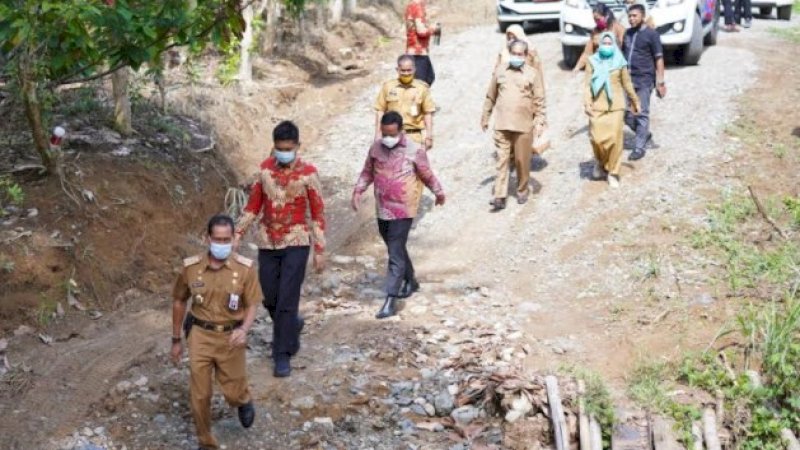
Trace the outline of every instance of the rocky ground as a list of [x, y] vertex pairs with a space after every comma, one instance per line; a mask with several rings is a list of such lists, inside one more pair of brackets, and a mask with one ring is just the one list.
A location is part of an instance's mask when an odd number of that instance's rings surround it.
[[[381, 322], [372, 318], [380, 304], [384, 249], [370, 222], [333, 256], [327, 274], [311, 277], [303, 292], [307, 327], [291, 379], [273, 379], [268, 358], [270, 321], [262, 314], [251, 336], [248, 351], [250, 381], [259, 412], [253, 430], [242, 431], [233, 411], [217, 396], [214, 401], [215, 432], [225, 448], [415, 449], [548, 448], [552, 438], [543, 375], [557, 372], [573, 439], [575, 430], [576, 384], [562, 367], [575, 364], [596, 370], [610, 380], [618, 405], [625, 408], [623, 378], [639, 357], [670, 357], [705, 344], [735, 311], [735, 303], [723, 295], [704, 255], [692, 251], [685, 237], [704, 220], [706, 207], [722, 190], [743, 188], [730, 169], [741, 143], [723, 133], [741, 113], [739, 102], [771, 66], [797, 77], [797, 68], [765, 55], [765, 49], [784, 44], [768, 30], [798, 25], [759, 19], [753, 29], [737, 35], [722, 35], [718, 46], [707, 49], [699, 66], [668, 68], [669, 96], [652, 104], [653, 132], [660, 147], [638, 162], [625, 165], [620, 190], [610, 191], [603, 182], [589, 180], [591, 154], [580, 104], [580, 78], [561, 69], [557, 32], [545, 31], [530, 35], [545, 62], [549, 117], [555, 146], [535, 163], [535, 194], [524, 207], [511, 201], [507, 210], [491, 215], [488, 204], [494, 174], [491, 141], [478, 127], [483, 95], [502, 37], [490, 26], [474, 27], [445, 39], [432, 55], [438, 73], [433, 96], [442, 109], [436, 116], [436, 145], [431, 154], [433, 166], [448, 192], [447, 206], [434, 209], [427, 197], [410, 243], [423, 291], [407, 301], [398, 317]], [[186, 363], [174, 368], [167, 360], [168, 303], [166, 290], [161, 308], [110, 315], [79, 335], [50, 343], [37, 358], [13, 353], [13, 347], [42, 339], [26, 329], [10, 339], [8, 360], [43, 376], [59, 377], [20, 395], [15, 404], [0, 408], [4, 416], [19, 419], [9, 448], [55, 448], [88, 450], [96, 448], [157, 449], [192, 448], [196, 444], [189, 414]], [[333, 203], [345, 205], [372, 136], [372, 101], [378, 86], [370, 86], [354, 99], [347, 112], [324, 126], [326, 143], [308, 147], [308, 156], [325, 176], [338, 181]], [[44, 373], [36, 365], [47, 357], [59, 361]], [[379, 67], [389, 78], [393, 62], [389, 60]], [[129, 292], [122, 303], [135, 304], [137, 292]], [[350, 213], [340, 208], [330, 213], [344, 218]]]

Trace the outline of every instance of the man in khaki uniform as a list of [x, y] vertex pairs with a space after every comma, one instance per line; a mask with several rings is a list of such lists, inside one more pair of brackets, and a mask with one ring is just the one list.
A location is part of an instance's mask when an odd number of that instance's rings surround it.
[[219, 215], [211, 218], [207, 226], [209, 249], [207, 253], [186, 258], [173, 290], [172, 360], [179, 363], [183, 350], [181, 332], [187, 308], [187, 299], [192, 298], [191, 310], [185, 322], [190, 363], [190, 403], [201, 449], [218, 449], [218, 444], [211, 431], [211, 414], [210, 405], [213, 392], [212, 377], [213, 371], [227, 403], [238, 408], [239, 419], [243, 427], [249, 428], [254, 420], [255, 412], [247, 382], [245, 353], [247, 333], [252, 326], [261, 294], [256, 271], [252, 260], [232, 252], [234, 233], [234, 222], [229, 216]]
[[408, 137], [428, 150], [433, 147], [433, 114], [436, 108], [431, 96], [429, 84], [414, 78], [416, 68], [413, 57], [409, 55], [403, 55], [398, 58], [397, 65], [398, 78], [387, 81], [382, 85], [374, 107], [376, 112], [375, 125], [375, 141], [382, 138], [380, 121], [385, 112], [394, 111], [400, 113], [403, 118], [403, 131]]
[[533, 131], [545, 121], [543, 84], [535, 69], [525, 64], [528, 50], [527, 42], [517, 40], [509, 44], [510, 56], [508, 64], [497, 68], [493, 75], [485, 100], [481, 122], [481, 126], [484, 131], [488, 130], [490, 116], [495, 110], [495, 130], [494, 137], [497, 154], [497, 173], [494, 188], [494, 198], [490, 203], [495, 211], [505, 209], [508, 192], [508, 177], [510, 160], [513, 155], [517, 176], [517, 202], [524, 205], [529, 195], [529, 177]]

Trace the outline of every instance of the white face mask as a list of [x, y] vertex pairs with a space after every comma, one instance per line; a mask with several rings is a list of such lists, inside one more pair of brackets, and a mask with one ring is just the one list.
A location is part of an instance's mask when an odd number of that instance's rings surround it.
[[400, 136], [383, 136], [381, 139], [381, 143], [386, 147], [390, 149], [391, 149], [397, 146], [400, 140]]

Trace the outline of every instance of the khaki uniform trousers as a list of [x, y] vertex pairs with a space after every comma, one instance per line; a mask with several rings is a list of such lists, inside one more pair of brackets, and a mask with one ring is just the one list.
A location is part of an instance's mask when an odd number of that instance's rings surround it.
[[494, 198], [504, 198], [508, 197], [509, 169], [512, 159], [517, 175], [517, 194], [527, 193], [529, 189], [531, 155], [533, 138], [532, 131], [525, 133], [501, 130], [495, 130], [494, 137], [497, 155], [497, 173], [494, 188]]
[[190, 404], [200, 446], [205, 449], [217, 449], [218, 444], [211, 431], [211, 401], [213, 393], [212, 370], [226, 400], [234, 408], [250, 402], [250, 395], [246, 374], [246, 358], [245, 347], [229, 348], [230, 333], [216, 332], [194, 326], [189, 335], [188, 344], [190, 363]]
[[595, 157], [605, 171], [611, 175], [619, 175], [621, 163], [621, 156], [623, 152], [624, 138], [623, 129], [625, 112], [621, 110], [619, 111], [610, 111], [606, 112], [594, 111], [593, 116], [590, 120], [589, 129], [591, 143]]

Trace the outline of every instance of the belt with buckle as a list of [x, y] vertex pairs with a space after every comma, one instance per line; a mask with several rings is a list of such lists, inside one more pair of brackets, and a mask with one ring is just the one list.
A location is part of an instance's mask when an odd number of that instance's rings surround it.
[[413, 134], [419, 134], [423, 132], [423, 130], [421, 129], [408, 129], [403, 131], [406, 133]]
[[231, 323], [221, 324], [205, 321], [195, 318], [193, 320], [193, 325], [198, 326], [206, 330], [218, 332], [228, 332], [242, 325], [242, 321], [238, 321]]

